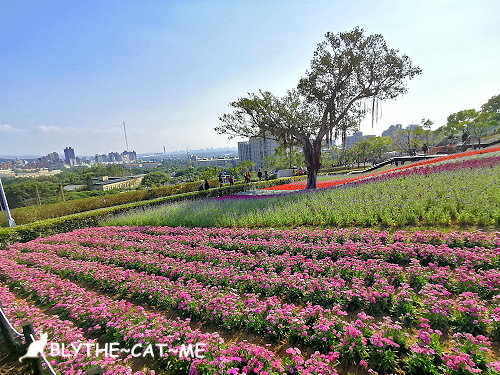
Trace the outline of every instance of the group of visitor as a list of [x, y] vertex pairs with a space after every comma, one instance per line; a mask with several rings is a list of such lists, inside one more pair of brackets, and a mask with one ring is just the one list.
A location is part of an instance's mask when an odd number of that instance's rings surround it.
[[222, 188], [224, 183], [229, 183], [230, 186], [234, 185], [234, 179], [233, 175], [225, 176], [221, 173], [219, 173], [219, 179], [218, 177], [219, 183], [219, 187]]
[[267, 170], [263, 172], [259, 169], [257, 174], [259, 181], [262, 181], [262, 177], [263, 178], [266, 180], [270, 179], [269, 178], [268, 172]]
[[[218, 176], [219, 187], [222, 188], [226, 182], [231, 186], [234, 185], [235, 180], [233, 175], [225, 175], [221, 172]], [[266, 180], [270, 179], [270, 176], [267, 170], [263, 172], [260, 168], [257, 173], [257, 178], [258, 176], [259, 181]], [[198, 187], [198, 191], [209, 190], [211, 187], [208, 179], [204, 179], [204, 182]], [[251, 183], [251, 174], [248, 169], [244, 174], [245, 183]]]

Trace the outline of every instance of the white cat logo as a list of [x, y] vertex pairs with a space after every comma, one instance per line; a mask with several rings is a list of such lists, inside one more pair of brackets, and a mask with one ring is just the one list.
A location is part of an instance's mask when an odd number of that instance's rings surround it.
[[40, 334], [40, 338], [39, 340], [35, 340], [29, 344], [29, 346], [25, 355], [20, 357], [19, 360], [21, 363], [23, 359], [28, 358], [38, 358], [39, 354], [43, 355], [43, 351], [47, 343], [48, 334], [46, 333], [42, 333]]

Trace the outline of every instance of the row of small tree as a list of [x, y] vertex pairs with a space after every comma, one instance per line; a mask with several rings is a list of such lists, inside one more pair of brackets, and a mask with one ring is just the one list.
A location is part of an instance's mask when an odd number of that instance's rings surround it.
[[451, 141], [459, 141], [466, 142], [468, 137], [471, 136], [477, 138], [478, 143], [481, 144], [481, 139], [500, 127], [500, 95], [496, 95], [491, 98], [481, 106], [481, 110], [469, 109], [459, 111], [448, 116], [447, 120], [447, 124], [438, 129]]
[[[408, 153], [412, 150], [418, 150], [440, 144], [447, 144], [476, 143], [481, 144], [482, 139], [486, 136], [493, 133], [498, 133], [500, 129], [500, 95], [496, 95], [489, 99], [486, 103], [481, 106], [481, 110], [469, 109], [459, 111], [448, 116], [446, 124], [441, 126], [434, 130], [431, 129], [433, 122], [428, 119], [423, 119], [420, 125], [396, 132], [393, 137], [394, 149], [401, 152]], [[468, 137], [474, 137], [473, 140]]]
[[[464, 110], [451, 114], [448, 118], [446, 124], [433, 130], [434, 123], [429, 119], [422, 119], [420, 124], [396, 131], [391, 137], [369, 137], [357, 142], [351, 149], [346, 149], [344, 144], [340, 147], [335, 146], [323, 149], [322, 164], [326, 168], [333, 164], [338, 165], [374, 163], [381, 160], [383, 154], [389, 151], [395, 151], [406, 154], [429, 151], [438, 144], [458, 144], [466, 142], [481, 144], [481, 140], [487, 135], [500, 132], [500, 94], [491, 98], [482, 106], [480, 111], [472, 109]], [[282, 145], [276, 149], [274, 154], [266, 159], [265, 168], [274, 169], [288, 168], [292, 166], [301, 166], [305, 165], [304, 154], [295, 147], [288, 147]], [[469, 136], [475, 137], [473, 141]]]

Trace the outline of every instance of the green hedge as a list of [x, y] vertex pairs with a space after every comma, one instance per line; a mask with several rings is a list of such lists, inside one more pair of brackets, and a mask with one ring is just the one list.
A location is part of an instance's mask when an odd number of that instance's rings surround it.
[[[17, 224], [26, 224], [37, 221], [69, 215], [82, 212], [141, 201], [150, 200], [156, 198], [169, 196], [196, 191], [202, 182], [197, 180], [196, 182], [185, 183], [176, 185], [161, 187], [153, 189], [146, 189], [130, 191], [107, 195], [92, 197], [42, 205], [36, 205], [18, 208], [11, 210], [11, 214]], [[218, 180], [210, 180], [211, 186], [218, 186]], [[4, 217], [0, 219], [0, 226], [6, 225], [6, 220]]]
[[[142, 209], [159, 205], [183, 200], [225, 196], [244, 191], [273, 186], [303, 179], [303, 177], [292, 177], [266, 181], [256, 182], [248, 184], [239, 184], [211, 189], [207, 191], [193, 191], [136, 202], [118, 205], [93, 211], [73, 214], [61, 217], [42, 220], [23, 225], [20, 225], [14, 228], [0, 228], [0, 248], [12, 243], [29, 241], [40, 237], [44, 237], [59, 233], [68, 232], [77, 229], [98, 226], [102, 220], [110, 218], [115, 215], [133, 210]], [[197, 182], [196, 189], [201, 183]]]

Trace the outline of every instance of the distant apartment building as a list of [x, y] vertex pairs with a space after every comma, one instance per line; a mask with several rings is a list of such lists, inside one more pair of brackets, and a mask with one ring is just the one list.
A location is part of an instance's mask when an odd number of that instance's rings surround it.
[[74, 149], [70, 147], [66, 147], [64, 150], [65, 162], [66, 164], [71, 166], [76, 164], [76, 159]]
[[96, 154], [95, 157], [95, 162], [98, 163], [107, 163], [108, 161], [108, 156], [105, 154]]
[[418, 127], [420, 125], [416, 124], [410, 124], [405, 127], [404, 128], [402, 124], [395, 124], [397, 125], [392, 125], [388, 128], [382, 132], [382, 136], [385, 137], [390, 137], [393, 141], [398, 138], [399, 133], [404, 130], [412, 130]]
[[391, 139], [394, 135], [396, 133], [402, 130], [402, 124], [395, 124], [397, 125], [392, 125], [388, 128], [382, 132], [382, 137], [391, 137]]
[[108, 154], [108, 158], [109, 162], [122, 162], [123, 160], [122, 155], [120, 153], [116, 152], [111, 152], [109, 153]]
[[105, 191], [115, 189], [134, 189], [139, 187], [145, 175], [135, 175], [137, 176], [115, 177], [111, 177], [105, 176], [98, 178], [92, 178], [92, 190], [98, 190]]
[[351, 136], [347, 136], [346, 139], [346, 150], [352, 148], [358, 142], [366, 139], [367, 138], [375, 137], [375, 135], [363, 135], [363, 132], [359, 131], [358, 132], [354, 132]]
[[128, 162], [132, 162], [136, 160], [137, 158], [136, 152], [134, 151], [125, 151], [121, 154], [123, 162], [127, 163]]
[[256, 164], [255, 169], [257, 170], [263, 167], [264, 158], [270, 156], [274, 154], [275, 150], [279, 145], [277, 141], [271, 138], [251, 137], [248, 141], [244, 142], [238, 142], [238, 153], [240, 162], [248, 160]]
[[57, 152], [53, 152], [45, 156], [39, 158], [33, 163], [33, 167], [38, 168], [48, 168], [61, 165], [62, 161], [59, 157], [58, 153]]

